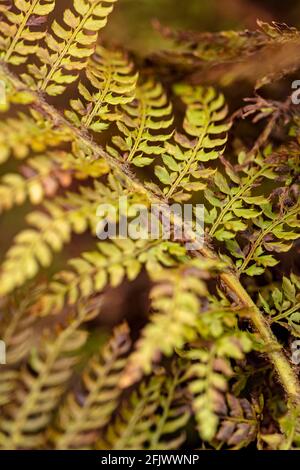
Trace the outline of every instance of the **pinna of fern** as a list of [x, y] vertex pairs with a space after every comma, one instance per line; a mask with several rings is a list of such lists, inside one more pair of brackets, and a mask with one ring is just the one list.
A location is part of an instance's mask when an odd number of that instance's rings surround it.
[[166, 199], [172, 199], [179, 202], [189, 200], [192, 192], [196, 192], [206, 188], [206, 180], [214, 174], [215, 170], [204, 166], [205, 162], [216, 159], [224, 152], [227, 139], [226, 133], [230, 127], [230, 123], [222, 123], [228, 113], [222, 93], [218, 96], [213, 88], [206, 89], [201, 87], [194, 88], [186, 85], [176, 86], [175, 91], [183, 100], [187, 107], [183, 127], [187, 135], [176, 132], [174, 136], [174, 144], [167, 140], [162, 157], [163, 165], [155, 166], [155, 174], [164, 186], [163, 194]]
[[107, 146], [107, 151], [115, 158], [125, 161], [138, 167], [150, 165], [156, 156], [163, 154], [163, 143], [171, 137], [172, 133], [170, 129], [173, 122], [172, 109], [171, 103], [168, 102], [166, 94], [160, 83], [155, 83], [152, 79], [148, 79], [141, 82], [137, 87], [134, 101], [121, 105], [120, 112], [120, 116], [117, 121], [117, 125], [121, 135], [117, 135], [112, 138], [112, 145]]
[[52, 12], [55, 6], [55, 0], [37, 0], [33, 1], [23, 0], [18, 0], [11, 4], [6, 0], [1, 0], [0, 7], [0, 13], [4, 16], [5, 20], [0, 22], [1, 30], [0, 42], [1, 60], [14, 65], [19, 65], [26, 62], [28, 56], [37, 53], [39, 42], [46, 34], [45, 27], [42, 31], [39, 27], [47, 21], [47, 16]]
[[[131, 343], [129, 335], [129, 328], [125, 323], [116, 328], [111, 339], [98, 355], [91, 358], [85, 368], [82, 374], [82, 382], [81, 387], [83, 391], [69, 392], [60, 408], [55, 427], [49, 431], [49, 438], [53, 442], [56, 449], [62, 449], [86, 447], [93, 444], [96, 440], [101, 430], [109, 421], [118, 404], [118, 398], [122, 391], [118, 387], [118, 382], [123, 368], [126, 361], [126, 357]], [[84, 404], [82, 401], [82, 393], [84, 393]]]
[[78, 360], [78, 351], [83, 345], [87, 338], [87, 332], [81, 328], [82, 324], [98, 314], [98, 309], [79, 306], [75, 315], [71, 317], [65, 329], [58, 325], [56, 332], [44, 331], [45, 335], [42, 348], [37, 351], [33, 350], [28, 364], [20, 370], [17, 378], [19, 385], [13, 400], [3, 411], [0, 428], [0, 441], [2, 449], [10, 449], [40, 447], [44, 441], [44, 431], [51, 420], [52, 415], [73, 372], [72, 368]]
[[40, 62], [39, 66], [33, 63], [28, 65], [29, 75], [24, 76], [27, 83], [50, 95], [58, 95], [64, 92], [68, 84], [72, 83], [77, 80], [79, 71], [86, 67], [88, 59], [93, 53], [97, 40], [99, 30], [103, 28], [106, 24], [108, 15], [113, 10], [113, 4], [116, 0], [75, 0], [71, 8], [64, 11], [64, 25], [60, 25], [55, 19], [51, 26], [51, 31], [46, 34], [44, 44], [38, 48], [37, 54]]
[[83, 82], [79, 84], [79, 92], [82, 98], [75, 100], [71, 100], [72, 111], [68, 110], [65, 113], [68, 118], [77, 125], [95, 132], [100, 132], [106, 129], [111, 121], [115, 121], [122, 116], [116, 109], [116, 105], [124, 105], [133, 101], [136, 86], [137, 74], [132, 74], [133, 64], [128, 61], [124, 53], [120, 51], [108, 50], [101, 46], [97, 46], [95, 53], [89, 60], [85, 71], [88, 84], [93, 88], [90, 91]]

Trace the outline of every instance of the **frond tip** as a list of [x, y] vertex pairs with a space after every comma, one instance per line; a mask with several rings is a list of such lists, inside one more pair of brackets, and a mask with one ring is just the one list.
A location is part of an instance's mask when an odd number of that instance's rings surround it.
[[27, 77], [27, 82], [33, 86], [35, 81], [38, 89], [50, 95], [58, 95], [63, 93], [67, 85], [77, 80], [78, 76], [78, 72], [86, 67], [88, 59], [93, 53], [97, 40], [99, 30], [106, 25], [108, 16], [111, 12], [113, 8], [113, 4], [117, 0], [74, 0], [72, 8], [64, 11], [64, 23], [62, 27], [56, 20], [52, 23], [51, 30], [45, 37], [45, 45], [38, 50], [38, 56], [42, 66], [30, 64], [28, 68], [31, 77]]
[[96, 132], [100, 132], [108, 128], [110, 122], [118, 120], [121, 116], [120, 112], [116, 108], [117, 105], [124, 105], [131, 102], [134, 98], [137, 78], [137, 74], [132, 74], [133, 64], [129, 62], [125, 54], [117, 50], [109, 50], [97, 45], [95, 54], [88, 61], [86, 72], [86, 76], [89, 87], [82, 81], [79, 85], [80, 98], [70, 102], [72, 109], [65, 112], [66, 117], [76, 125]]

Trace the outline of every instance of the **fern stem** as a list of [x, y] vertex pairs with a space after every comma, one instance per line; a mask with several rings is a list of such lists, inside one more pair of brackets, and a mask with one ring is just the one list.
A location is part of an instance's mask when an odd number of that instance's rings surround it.
[[[43, 113], [50, 120], [56, 124], [70, 129], [75, 138], [87, 145], [92, 150], [95, 159], [101, 157], [105, 159], [112, 168], [123, 175], [129, 187], [147, 196], [150, 202], [163, 204], [161, 199], [148, 189], [139, 181], [132, 174], [127, 164], [115, 159], [105, 152], [101, 146], [94, 142], [86, 132], [76, 128], [59, 113], [54, 107], [50, 105], [37, 93], [28, 89], [23, 82], [10, 72], [4, 63], [0, 64], [0, 74], [6, 82], [9, 81], [14, 88], [20, 91], [22, 90], [31, 95], [34, 102], [33, 106]], [[247, 307], [252, 311], [251, 319], [262, 340], [267, 344], [271, 344], [280, 349], [279, 344], [270, 327], [263, 315], [254, 303], [236, 276], [231, 273], [224, 273], [220, 275], [222, 280], [229, 290], [234, 293], [241, 302], [243, 306]], [[300, 387], [296, 373], [290, 364], [284, 353], [280, 350], [275, 351], [274, 346], [273, 351], [268, 351], [266, 354], [276, 369], [280, 383], [292, 401], [298, 403], [300, 402]], [[209, 258], [215, 258], [216, 256], [210, 249], [204, 246], [199, 252], [202, 256]], [[182, 218], [175, 215], [174, 220], [175, 224], [181, 227], [183, 226]], [[168, 209], [163, 209], [166, 214], [168, 214]]]
[[271, 324], [280, 320], [284, 319], [288, 317], [299, 309], [300, 309], [300, 303], [297, 303], [296, 305], [284, 312], [279, 314], [276, 316], [271, 318], [270, 321]]
[[16, 46], [19, 40], [20, 39], [29, 19], [36, 7], [40, 0], [34, 0], [34, 1], [25, 15], [21, 23], [15, 36], [8, 49], [4, 58], [4, 62], [8, 62], [15, 49]]

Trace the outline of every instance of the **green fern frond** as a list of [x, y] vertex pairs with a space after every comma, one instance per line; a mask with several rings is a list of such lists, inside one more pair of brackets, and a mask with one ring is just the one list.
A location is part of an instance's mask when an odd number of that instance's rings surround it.
[[175, 143], [166, 142], [164, 153], [162, 157], [164, 166], [155, 166], [155, 174], [164, 186], [163, 193], [167, 199], [172, 199], [178, 202], [188, 200], [193, 192], [202, 190], [206, 188], [206, 180], [214, 174], [215, 170], [203, 166], [204, 162], [216, 159], [224, 152], [227, 139], [226, 132], [230, 129], [230, 124], [222, 123], [228, 113], [223, 94], [218, 95], [213, 88], [192, 87], [185, 85], [175, 87], [176, 92], [182, 99], [187, 106], [183, 127], [187, 135], [175, 133]]
[[56, 332], [46, 333], [38, 350], [33, 351], [28, 366], [21, 369], [18, 378], [19, 385], [18, 390], [14, 397], [14, 403], [3, 409], [3, 414], [0, 424], [0, 445], [1, 449], [38, 448], [45, 442], [44, 430], [49, 423], [53, 413], [72, 374], [72, 369], [78, 360], [78, 351], [86, 341], [87, 333], [79, 327], [83, 322], [89, 320], [97, 312], [91, 312], [80, 306], [78, 312], [64, 328], [58, 327]]
[[27, 160], [25, 165], [21, 165], [20, 173], [6, 173], [0, 180], [0, 212], [9, 210], [15, 205], [22, 205], [28, 199], [32, 205], [38, 205], [45, 199], [54, 197], [60, 188], [66, 188], [70, 186], [74, 179], [83, 180], [91, 176], [95, 178], [100, 177], [107, 173], [109, 168], [103, 160], [99, 159], [91, 162], [63, 151], [55, 151], [42, 155], [38, 155]]
[[190, 418], [191, 412], [187, 399], [185, 396], [186, 376], [184, 369], [186, 366], [178, 361], [173, 363], [172, 371], [171, 375], [167, 377], [164, 386], [161, 391], [160, 398], [158, 405], [160, 409], [156, 411], [155, 420], [155, 425], [150, 435], [149, 443], [146, 450], [174, 450], [179, 448], [184, 441], [186, 436], [183, 430]]
[[105, 432], [105, 436], [97, 443], [97, 449], [102, 450], [108, 449], [111, 450], [135, 450], [146, 449], [147, 444], [149, 437], [149, 432], [156, 420], [155, 413], [160, 399], [160, 395], [164, 380], [160, 375], [159, 377], [152, 377], [149, 383], [144, 382], [140, 385], [139, 389], [131, 394], [129, 400], [124, 402], [114, 422], [108, 428]]
[[121, 391], [118, 387], [118, 382], [123, 368], [126, 362], [126, 354], [130, 348], [131, 342], [129, 336], [129, 330], [127, 324], [123, 324], [116, 328], [111, 339], [101, 352], [89, 360], [82, 375], [81, 382], [81, 388], [77, 392], [70, 392], [66, 397], [60, 409], [56, 422], [56, 429], [52, 431], [50, 437], [56, 449], [83, 448], [89, 447], [96, 439], [100, 431], [108, 422], [118, 403], [118, 399]]
[[[107, 19], [113, 8], [113, 3], [117, 0], [73, 0], [71, 9], [64, 10], [64, 23], [62, 27], [56, 20], [52, 23], [51, 32], [46, 34], [45, 41], [45, 46], [40, 47], [38, 51], [38, 56], [42, 66], [31, 64], [28, 67], [29, 73], [35, 79], [37, 88], [49, 95], [59, 95], [64, 92], [68, 84], [72, 83], [77, 80], [79, 71], [85, 68], [89, 57], [93, 54], [99, 31], [106, 25]], [[24, 78], [32, 86], [34, 86], [34, 80], [28, 76]]]
[[264, 289], [263, 288], [259, 294], [259, 303], [270, 318], [269, 319], [271, 323], [277, 323], [285, 327], [290, 327], [292, 335], [299, 336], [300, 334], [300, 278], [294, 274], [291, 274], [290, 278], [283, 277], [281, 285], [271, 285]]
[[251, 342], [246, 336], [240, 335], [240, 339], [236, 336], [228, 337], [224, 336], [215, 342], [210, 349], [195, 347], [185, 354], [186, 358], [192, 361], [187, 373], [191, 380], [189, 388], [194, 397], [192, 402], [200, 436], [205, 441], [211, 441], [216, 435], [219, 419], [218, 414], [226, 411], [224, 395], [227, 389], [227, 384], [229, 379], [233, 373], [229, 359], [243, 359], [244, 353], [249, 351], [251, 347]]
[[168, 130], [173, 122], [172, 107], [168, 102], [166, 95], [161, 84], [154, 82], [151, 78], [136, 87], [135, 101], [121, 105], [120, 111], [121, 115], [117, 121], [117, 125], [121, 135], [113, 136], [112, 141], [114, 147], [108, 145], [107, 150], [114, 158], [125, 161], [139, 167], [150, 165], [153, 161], [155, 156], [161, 155], [164, 151], [163, 143], [171, 137], [172, 133]]
[[260, 186], [268, 180], [275, 180], [277, 176], [274, 170], [277, 168], [276, 163], [266, 161], [267, 152], [263, 155], [259, 155], [253, 160], [246, 162], [247, 157], [246, 153], [241, 152], [238, 158], [238, 162], [241, 167], [240, 171], [236, 170], [229, 162], [223, 160], [227, 177], [219, 171], [215, 172], [214, 179], [215, 191], [209, 190], [205, 191], [204, 196], [213, 209], [206, 210], [206, 225], [211, 226], [208, 232], [209, 235], [219, 241], [224, 241], [234, 239], [237, 233], [247, 229], [249, 220], [259, 216], [261, 213], [261, 206], [268, 204], [269, 200], [264, 196], [258, 194], [257, 187]]
[[[254, 63], [258, 60], [269, 56], [276, 48], [294, 46], [298, 43], [300, 32], [295, 27], [291, 27], [283, 23], [274, 22], [268, 23], [257, 19], [259, 29], [252, 31], [235, 31], [231, 30], [212, 33], [189, 31], [173, 31], [169, 28], [159, 27], [161, 34], [169, 38], [175, 43], [171, 50], [167, 50], [156, 54], [154, 58], [160, 63], [161, 61], [164, 66], [169, 65], [185, 72], [202, 72], [200, 76], [203, 81], [203, 69], [206, 70], [214, 66], [218, 66], [227, 64], [233, 66], [245, 63], [249, 72], [249, 64]], [[293, 60], [283, 67], [277, 67], [278, 71], [271, 73], [266, 67], [267, 75], [264, 80], [262, 79], [259, 84], [261, 86], [294, 71], [297, 66]], [[229, 73], [224, 81], [227, 85], [236, 79], [241, 79], [241, 75]]]
[[64, 172], [58, 167], [54, 159], [44, 156], [38, 156], [28, 160], [25, 165], [20, 169], [22, 174], [16, 173], [8, 173], [3, 176], [0, 181], [0, 212], [11, 209], [15, 205], [22, 205], [28, 199], [33, 204], [40, 204], [45, 197], [53, 197], [59, 188], [60, 185], [66, 187], [70, 185], [72, 181], [71, 173], [66, 171]]
[[0, 405], [2, 408], [5, 404], [6, 405], [12, 401], [12, 396], [17, 385], [18, 372], [14, 369], [11, 369], [2, 365], [3, 366], [0, 367], [4, 369], [1, 371], [0, 380]]
[[215, 261], [209, 262], [201, 260], [193, 260], [178, 268], [153, 273], [152, 278], [157, 284], [153, 287], [151, 295], [153, 314], [150, 318], [150, 322], [146, 325], [131, 357], [121, 382], [124, 387], [128, 386], [140, 379], [143, 373], [147, 374], [151, 372], [153, 362], [159, 361], [161, 355], [171, 356], [176, 348], [181, 349], [186, 343], [195, 339], [197, 335], [196, 324], [201, 311], [202, 299], [208, 296], [207, 284], [201, 279], [202, 268], [212, 272], [216, 267]]
[[65, 305], [73, 305], [80, 299], [85, 299], [92, 295], [103, 291], [107, 286], [116, 287], [122, 283], [126, 276], [131, 282], [138, 276], [144, 265], [149, 273], [157, 271], [163, 266], [175, 265], [185, 253], [184, 249], [174, 243], [162, 241], [147, 241], [143, 240], [135, 241], [129, 239], [118, 239], [99, 243], [96, 250], [84, 253], [78, 258], [70, 260], [69, 264], [72, 269], [58, 273], [50, 284], [46, 292], [37, 303], [34, 309], [37, 315], [41, 316], [58, 313]]
[[15, 65], [19, 65], [27, 61], [28, 56], [36, 53], [38, 49], [38, 43], [44, 37], [45, 33], [36, 28], [47, 21], [47, 15], [51, 13], [55, 6], [55, 0], [14, 0], [15, 11], [11, 8], [6, 0], [1, 0], [0, 7], [0, 11], [4, 17], [0, 23], [1, 34], [0, 35], [0, 59], [8, 63]]
[[41, 266], [48, 267], [52, 263], [53, 257], [53, 252], [57, 252], [61, 251], [64, 245], [69, 242], [72, 233], [82, 233], [87, 229], [90, 223], [93, 231], [96, 224], [95, 220], [96, 216], [97, 202], [93, 201], [89, 201], [85, 198], [78, 197], [77, 193], [70, 193], [67, 198], [57, 198], [52, 201], [44, 201], [44, 206], [45, 212], [37, 211], [31, 213], [25, 218], [31, 227], [19, 233], [15, 238], [14, 244], [8, 251], [0, 269], [0, 276], [1, 282], [0, 293], [4, 295], [21, 286], [28, 280], [36, 276]]
[[70, 102], [72, 109], [65, 112], [66, 117], [77, 126], [81, 126], [96, 132], [100, 132], [108, 128], [110, 122], [117, 120], [120, 116], [116, 109], [116, 105], [124, 105], [131, 102], [134, 98], [135, 89], [137, 80], [137, 74], [133, 74], [133, 65], [121, 51], [104, 49], [106, 48], [97, 45], [95, 54], [89, 59], [86, 70], [86, 75], [89, 86], [89, 89], [83, 81], [79, 85], [80, 98]]
[[263, 216], [259, 216], [253, 220], [254, 227], [248, 244], [244, 252], [240, 257], [236, 264], [240, 274], [246, 274], [250, 276], [258, 275], [263, 273], [267, 267], [276, 265], [278, 262], [274, 256], [264, 252], [273, 251], [280, 253], [290, 251], [293, 241], [299, 237], [299, 220], [300, 208], [298, 202], [296, 204], [280, 213], [272, 211], [272, 208], [270, 204], [263, 207]]

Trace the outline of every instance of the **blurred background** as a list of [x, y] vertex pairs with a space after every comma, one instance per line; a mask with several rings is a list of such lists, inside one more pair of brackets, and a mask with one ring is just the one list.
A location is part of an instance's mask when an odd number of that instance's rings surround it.
[[256, 18], [266, 21], [286, 22], [291, 26], [300, 27], [300, 0], [165, 0], [118, 0], [108, 25], [105, 29], [102, 37], [116, 42], [140, 54], [150, 53], [163, 47], [163, 40], [154, 30], [151, 22], [157, 18], [163, 25], [185, 30], [189, 29], [199, 31], [218, 31], [224, 29], [256, 29]]

